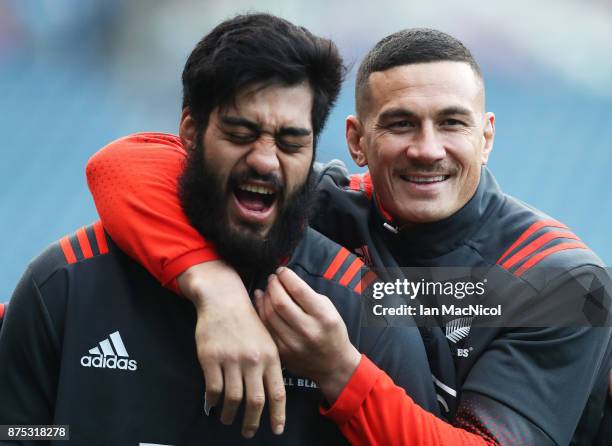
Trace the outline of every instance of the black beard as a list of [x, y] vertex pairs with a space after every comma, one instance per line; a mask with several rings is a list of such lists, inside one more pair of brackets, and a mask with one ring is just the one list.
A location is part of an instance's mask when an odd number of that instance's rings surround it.
[[[182, 207], [192, 226], [208, 241], [213, 243], [219, 256], [236, 269], [245, 281], [254, 274], [265, 277], [276, 269], [282, 261], [288, 259], [302, 237], [306, 226], [312, 195], [311, 177], [310, 172], [305, 183], [289, 196], [284, 195], [285, 187], [275, 178], [263, 177], [254, 172], [250, 171], [237, 176], [231, 175], [226, 188], [222, 181], [204, 160], [204, 147], [199, 136], [195, 149], [189, 150], [186, 164], [179, 181], [179, 195]], [[257, 232], [258, 227], [241, 223], [241, 230], [234, 230], [228, 220], [227, 204], [234, 185], [248, 178], [275, 182], [277, 186], [278, 213], [274, 223], [264, 237]]]

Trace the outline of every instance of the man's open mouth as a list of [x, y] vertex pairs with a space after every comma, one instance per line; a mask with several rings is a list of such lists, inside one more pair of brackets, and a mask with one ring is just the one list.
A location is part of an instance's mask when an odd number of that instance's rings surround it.
[[266, 221], [274, 209], [277, 199], [278, 193], [275, 186], [268, 184], [247, 182], [237, 185], [234, 189], [234, 195], [240, 217], [246, 220], [263, 223]]

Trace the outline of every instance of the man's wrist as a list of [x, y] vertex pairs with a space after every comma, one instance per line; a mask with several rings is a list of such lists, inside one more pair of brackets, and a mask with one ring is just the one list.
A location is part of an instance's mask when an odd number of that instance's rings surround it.
[[[236, 271], [222, 260], [215, 260], [195, 265], [189, 268], [184, 272], [178, 276], [177, 281], [181, 291], [186, 298], [192, 302], [198, 311], [203, 310], [212, 305], [218, 306], [230, 303], [233, 307], [243, 301], [250, 304], [250, 300], [243, 283]], [[227, 298], [229, 296], [233, 297], [229, 302]]]
[[323, 376], [314, 378], [323, 395], [329, 404], [333, 405], [353, 375], [358, 366], [361, 359], [361, 355], [353, 345], [350, 345], [350, 349], [347, 349], [341, 360], [337, 362], [332, 372]]

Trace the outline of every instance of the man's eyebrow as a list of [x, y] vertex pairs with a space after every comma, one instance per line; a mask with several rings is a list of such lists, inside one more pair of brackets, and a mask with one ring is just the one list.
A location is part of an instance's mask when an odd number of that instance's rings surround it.
[[247, 128], [254, 132], [260, 132], [261, 130], [260, 126], [256, 123], [245, 118], [240, 117], [228, 116], [224, 116], [219, 119], [224, 125], [231, 126], [239, 126]]
[[385, 111], [379, 115], [379, 121], [384, 121], [393, 119], [398, 118], [415, 118], [418, 116], [413, 112], [404, 108], [392, 108]]
[[312, 134], [312, 132], [310, 129], [297, 127], [283, 127], [275, 134], [278, 136], [294, 136], [298, 137], [303, 136], [308, 136]]
[[[255, 122], [245, 118], [232, 116], [222, 116], [220, 119], [223, 124], [229, 126], [239, 126], [244, 127], [252, 131], [252, 132], [261, 133], [262, 131], [261, 127]], [[312, 134], [311, 130], [306, 128], [296, 127], [288, 126], [290, 127], [283, 127], [275, 134], [279, 136], [308, 136]]]
[[474, 115], [470, 109], [460, 106], [450, 106], [440, 110], [437, 114], [438, 116], [442, 116], [459, 115], [465, 116], [470, 118]]
[[[416, 113], [404, 108], [392, 108], [385, 111], [379, 116], [379, 120], [383, 121], [396, 118], [415, 118], [417, 117]], [[473, 113], [470, 109], [458, 105], [456, 106], [450, 106], [443, 109], [437, 112], [436, 115], [440, 116], [459, 115], [470, 117], [472, 117]]]

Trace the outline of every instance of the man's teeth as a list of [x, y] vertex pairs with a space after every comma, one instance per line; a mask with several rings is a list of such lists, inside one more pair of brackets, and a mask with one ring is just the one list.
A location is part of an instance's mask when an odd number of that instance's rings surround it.
[[439, 176], [431, 177], [424, 178], [426, 177], [422, 177], [404, 176], [405, 180], [406, 179], [409, 181], [419, 183], [432, 183], [437, 182], [444, 181], [447, 177], [443, 175]]
[[273, 189], [262, 186], [248, 185], [240, 185], [239, 189], [250, 192], [268, 195], [274, 194], [274, 190]]

